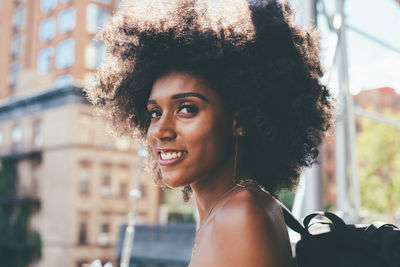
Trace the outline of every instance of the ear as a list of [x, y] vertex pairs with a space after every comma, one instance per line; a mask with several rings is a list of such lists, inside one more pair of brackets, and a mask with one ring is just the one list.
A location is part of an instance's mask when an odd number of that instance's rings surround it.
[[235, 136], [242, 136], [244, 135], [244, 131], [242, 126], [240, 122], [240, 114], [239, 112], [235, 112], [233, 115], [232, 131], [232, 135]]

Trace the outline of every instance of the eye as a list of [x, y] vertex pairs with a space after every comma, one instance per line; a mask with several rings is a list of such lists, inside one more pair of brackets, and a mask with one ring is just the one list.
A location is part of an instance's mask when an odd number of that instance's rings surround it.
[[161, 111], [158, 109], [154, 108], [149, 111], [149, 112], [151, 119], [159, 117], [162, 115]]
[[183, 103], [178, 106], [178, 113], [187, 114], [196, 114], [199, 110], [199, 108], [195, 105], [191, 103]]

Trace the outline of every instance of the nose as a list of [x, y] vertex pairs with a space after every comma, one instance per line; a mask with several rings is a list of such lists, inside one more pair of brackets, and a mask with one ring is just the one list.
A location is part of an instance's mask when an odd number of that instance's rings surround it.
[[175, 124], [172, 118], [167, 114], [163, 114], [159, 119], [157, 122], [153, 123], [153, 122], [150, 124], [149, 131], [152, 137], [157, 140], [164, 141], [172, 140], [176, 138]]

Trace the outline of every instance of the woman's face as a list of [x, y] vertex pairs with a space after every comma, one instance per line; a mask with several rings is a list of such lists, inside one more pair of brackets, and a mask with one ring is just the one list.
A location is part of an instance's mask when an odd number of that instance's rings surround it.
[[173, 187], [185, 186], [203, 179], [211, 178], [221, 171], [231, 157], [232, 149], [232, 118], [224, 108], [223, 101], [218, 93], [210, 88], [203, 80], [191, 74], [182, 72], [170, 72], [158, 78], [154, 83], [147, 106], [151, 116], [151, 122], [147, 134], [147, 139], [158, 162], [163, 180], [168, 186]]

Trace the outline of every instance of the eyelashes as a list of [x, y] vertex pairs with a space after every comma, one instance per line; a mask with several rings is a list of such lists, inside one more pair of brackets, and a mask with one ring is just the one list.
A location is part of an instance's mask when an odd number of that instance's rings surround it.
[[[190, 102], [183, 102], [178, 105], [177, 108], [176, 114], [181, 114], [185, 116], [185, 117], [189, 116], [193, 116], [199, 112], [199, 107], [196, 105]], [[152, 108], [148, 111], [151, 119], [154, 119], [162, 116], [162, 111], [159, 107], [156, 107]]]
[[151, 119], [153, 119], [161, 116], [162, 114], [160, 109], [157, 108], [153, 108], [149, 110], [149, 114]]
[[198, 113], [199, 109], [197, 106], [189, 102], [185, 102], [178, 105], [178, 113], [189, 114], [194, 114]]

